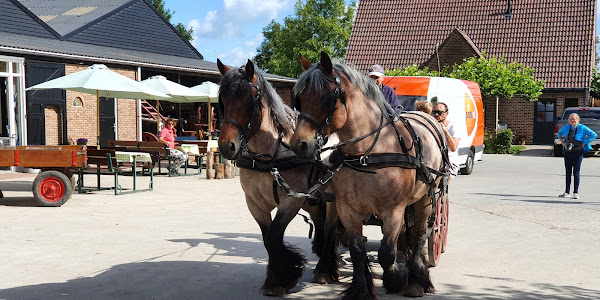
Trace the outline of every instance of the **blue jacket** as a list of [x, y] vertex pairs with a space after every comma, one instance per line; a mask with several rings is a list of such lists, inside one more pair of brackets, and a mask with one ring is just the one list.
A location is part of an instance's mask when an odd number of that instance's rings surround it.
[[382, 85], [381, 89], [384, 97], [384, 100], [393, 107], [397, 113], [401, 110], [401, 106], [396, 94], [395, 95], [394, 89], [386, 85]]
[[[586, 126], [580, 123], [575, 130], [575, 137], [574, 135], [575, 140], [582, 142], [584, 145], [583, 149], [583, 153], [587, 153], [592, 149], [589, 143], [596, 139], [597, 135], [594, 131], [590, 129]], [[562, 137], [565, 141], [571, 129], [571, 125], [567, 124], [561, 129], [557, 132], [557, 137]]]

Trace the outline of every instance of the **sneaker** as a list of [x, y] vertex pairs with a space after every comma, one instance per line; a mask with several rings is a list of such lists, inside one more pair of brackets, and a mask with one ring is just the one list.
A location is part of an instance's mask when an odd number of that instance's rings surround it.
[[572, 196], [573, 199], [579, 199], [579, 197], [578, 193], [574, 193]]
[[570, 198], [570, 193], [562, 193], [564, 194], [560, 194], [559, 197], [564, 198]]

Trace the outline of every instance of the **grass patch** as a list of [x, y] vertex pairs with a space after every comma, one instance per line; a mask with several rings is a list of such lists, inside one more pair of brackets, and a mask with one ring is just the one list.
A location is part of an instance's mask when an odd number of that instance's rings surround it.
[[522, 151], [526, 149], [526, 146], [520, 145], [512, 145], [509, 151], [510, 151], [511, 154], [518, 154]]

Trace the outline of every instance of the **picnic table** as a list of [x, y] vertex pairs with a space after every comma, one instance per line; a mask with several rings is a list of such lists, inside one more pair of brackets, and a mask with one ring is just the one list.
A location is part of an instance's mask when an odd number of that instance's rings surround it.
[[150, 154], [146, 152], [140, 152], [120, 151], [115, 151], [116, 161], [119, 163], [132, 163], [139, 162], [137, 163], [145, 162], [152, 163], [152, 158]]

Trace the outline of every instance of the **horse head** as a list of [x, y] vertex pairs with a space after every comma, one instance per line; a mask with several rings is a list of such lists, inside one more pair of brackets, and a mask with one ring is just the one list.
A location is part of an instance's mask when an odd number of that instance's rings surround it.
[[300, 54], [300, 59], [304, 70], [293, 89], [293, 106], [300, 112], [294, 134], [291, 139], [290, 146], [297, 155], [304, 158], [312, 158], [319, 154], [321, 148], [327, 141], [328, 136], [345, 125], [348, 111], [346, 93], [347, 79], [334, 66], [330, 58], [325, 52], [321, 52], [320, 62], [312, 64]]
[[257, 132], [260, 126], [260, 122], [257, 122], [264, 108], [262, 101], [261, 91], [254, 65], [249, 59], [244, 66], [237, 69], [226, 67], [218, 58], [217, 62], [219, 70], [222, 76], [219, 92], [219, 109], [221, 116], [220, 133], [218, 143], [221, 154], [228, 159], [236, 159], [240, 154], [242, 149], [247, 146], [247, 142], [250, 137]]

